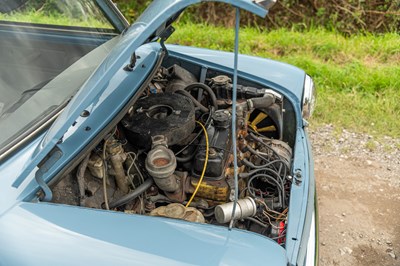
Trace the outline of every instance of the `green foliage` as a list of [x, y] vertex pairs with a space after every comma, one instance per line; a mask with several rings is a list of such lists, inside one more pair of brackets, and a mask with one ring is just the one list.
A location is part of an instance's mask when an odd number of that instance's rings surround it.
[[[311, 1], [289, 0], [279, 0], [275, 6], [271, 9], [267, 18], [260, 18], [247, 12], [242, 12], [242, 25], [273, 29], [285, 27], [300, 30], [307, 30], [316, 26], [323, 27], [327, 29], [336, 31], [347, 35], [362, 32], [398, 32], [400, 28], [400, 0], [386, 0], [364, 1], [345, 0], [327, 1], [315, 0]], [[188, 9], [184, 14], [183, 19], [186, 21], [190, 21], [198, 23], [206, 23], [228, 27], [234, 25], [234, 12], [230, 5], [218, 3], [206, 2]], [[132, 22], [151, 1], [147, 0], [129, 1], [131, 0], [117, 0], [118, 5]]]
[[[400, 37], [394, 33], [390, 33], [379, 35], [356, 35], [349, 37], [319, 28], [301, 32], [285, 29], [281, 29], [268, 32], [253, 28], [243, 28], [240, 35], [241, 41], [240, 52], [242, 53], [266, 57], [295, 65], [303, 69], [313, 77], [318, 87], [318, 93], [317, 108], [312, 122], [317, 125], [324, 123], [333, 123], [338, 126], [375, 135], [387, 135], [399, 137], [400, 118], [400, 67], [398, 63], [400, 59]], [[229, 51], [233, 51], [233, 29], [211, 26], [203, 24], [180, 23], [169, 42]]]
[[139, 0], [135, 1], [127, 0], [116, 0], [118, 1], [114, 1], [117, 5], [118, 7], [127, 19], [131, 22], [133, 22], [145, 9], [152, 1], [150, 0]]
[[112, 28], [112, 25], [98, 20], [94, 18], [89, 17], [84, 20], [76, 18], [70, 18], [62, 16], [52, 13], [45, 15], [43, 13], [33, 12], [23, 12], [25, 13], [13, 14], [0, 14], [0, 20], [20, 22], [24, 22], [42, 24], [69, 26], [89, 27], [96, 28], [102, 28], [106, 29], [108, 28]]
[[99, 28], [112, 28], [112, 25], [107, 20], [93, 1], [79, 0], [66, 0], [62, 1], [54, 0], [39, 0], [37, 1], [29, 1], [19, 8], [9, 13], [0, 13], [0, 20], [44, 24], [48, 24], [68, 26], [94, 27]]

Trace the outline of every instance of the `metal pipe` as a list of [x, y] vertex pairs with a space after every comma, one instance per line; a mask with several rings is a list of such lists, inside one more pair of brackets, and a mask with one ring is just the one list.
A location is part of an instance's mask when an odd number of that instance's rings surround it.
[[115, 178], [118, 188], [121, 189], [122, 192], [127, 193], [129, 190], [128, 179], [124, 172], [123, 161], [125, 161], [121, 158], [120, 154], [116, 154], [110, 158], [113, 168], [115, 172]]
[[236, 7], [236, 14], [235, 37], [234, 61], [233, 83], [232, 98], [233, 105], [232, 103], [232, 134], [233, 152], [234, 174], [234, 199], [232, 211], [231, 216], [233, 218], [230, 222], [229, 226], [229, 230], [231, 230], [234, 224], [236, 208], [237, 208], [238, 196], [239, 192], [238, 187], [237, 157], [236, 128], [236, 106], [237, 96], [238, 64], [239, 42], [240, 15], [240, 9]]
[[110, 155], [110, 159], [113, 169], [115, 173], [115, 178], [118, 188], [124, 193], [128, 193], [129, 191], [129, 187], [128, 178], [125, 173], [124, 166], [123, 168], [123, 163], [126, 159], [126, 155], [122, 146], [118, 141], [114, 139], [111, 139], [106, 141], [105, 145], [108, 153]]

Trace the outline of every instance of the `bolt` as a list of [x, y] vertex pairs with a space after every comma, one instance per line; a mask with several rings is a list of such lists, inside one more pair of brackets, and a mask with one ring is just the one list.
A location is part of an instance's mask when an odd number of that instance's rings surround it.
[[214, 148], [210, 148], [209, 151], [209, 155], [212, 156], [216, 156], [217, 154], [217, 153]]
[[84, 110], [81, 114], [80, 116], [83, 117], [87, 117], [91, 114], [90, 113], [88, 110]]

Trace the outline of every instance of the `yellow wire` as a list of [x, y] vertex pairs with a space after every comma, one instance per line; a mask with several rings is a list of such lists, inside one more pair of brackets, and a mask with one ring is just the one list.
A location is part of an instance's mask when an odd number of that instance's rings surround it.
[[200, 186], [206, 171], [208, 160], [209, 147], [209, 143], [208, 134], [206, 129], [202, 123], [198, 121], [196, 121], [202, 128], [203, 132], [204, 130], [206, 145], [206, 151], [205, 160], [201, 176], [199, 181], [195, 189], [195, 190], [190, 199], [186, 205], [186, 207], [189, 207], [197, 192]]

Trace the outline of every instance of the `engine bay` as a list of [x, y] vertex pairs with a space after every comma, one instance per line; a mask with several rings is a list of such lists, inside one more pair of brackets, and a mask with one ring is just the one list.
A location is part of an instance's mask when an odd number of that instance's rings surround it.
[[[194, 222], [227, 226], [234, 220], [233, 227], [258, 233], [277, 241], [281, 245], [285, 244], [289, 199], [292, 180], [291, 176], [292, 148], [286, 134], [285, 104], [283, 96], [271, 89], [258, 86], [250, 86], [245, 82], [239, 82], [237, 89], [236, 116], [236, 132], [232, 132], [232, 81], [228, 74], [209, 71], [204, 75], [196, 75], [180, 64], [174, 63], [159, 68], [152, 80], [141, 92], [141, 96], [129, 109], [122, 120], [100, 141], [94, 149], [87, 152], [84, 158], [75, 169], [64, 176], [53, 187], [53, 202], [90, 208], [118, 211], [132, 214], [164, 217]], [[232, 135], [236, 141], [237, 149], [238, 201], [234, 212], [235, 185]]]

